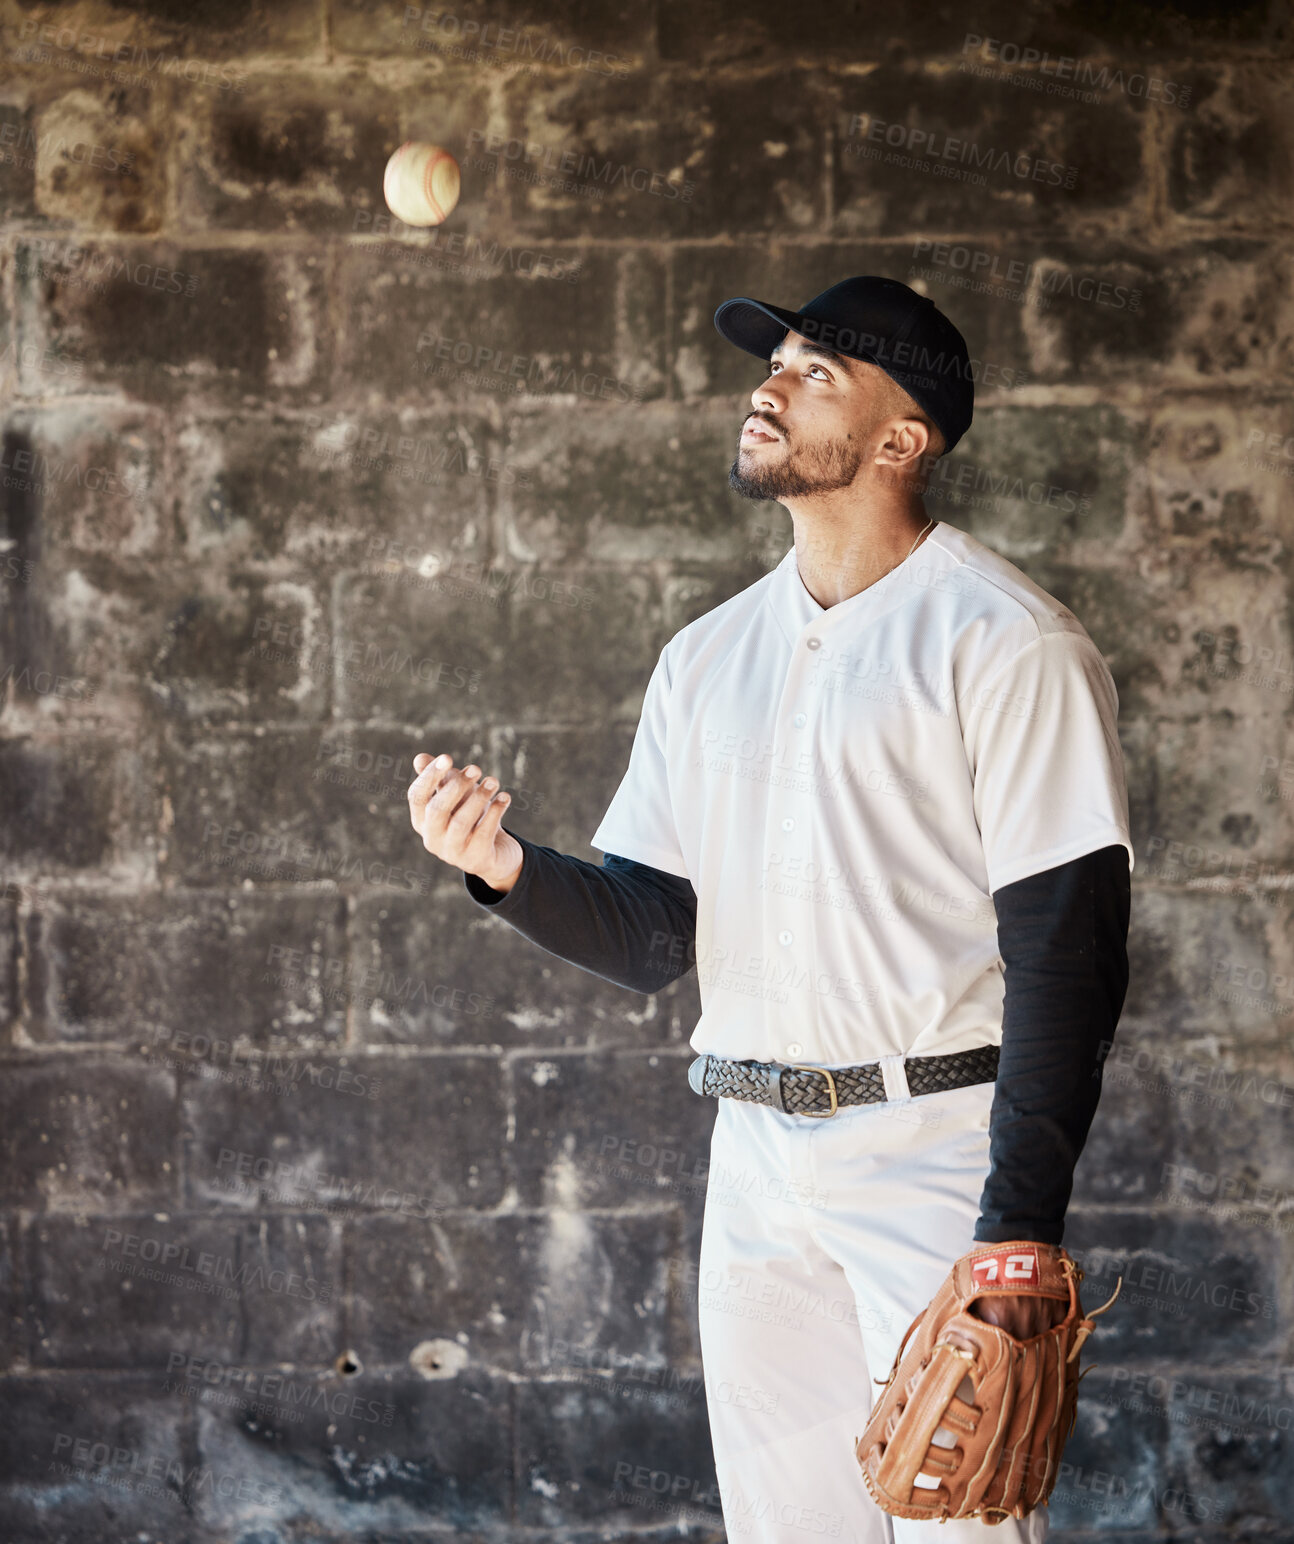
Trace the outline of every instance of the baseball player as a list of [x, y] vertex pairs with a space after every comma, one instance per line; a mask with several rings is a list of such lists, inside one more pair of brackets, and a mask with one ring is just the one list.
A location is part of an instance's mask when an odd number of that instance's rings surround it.
[[[674, 634], [649, 678], [627, 771], [591, 841], [606, 855], [600, 867], [525, 840], [501, 825], [509, 798], [481, 768], [419, 754], [409, 795], [411, 819], [427, 850], [463, 870], [467, 894], [549, 952], [642, 993], [696, 968], [702, 1000], [689, 1083], [717, 1103], [697, 1277], [699, 1325], [717, 1475], [728, 1536], [771, 1543], [817, 1534], [867, 1544], [932, 1538], [932, 1525], [883, 1512], [865, 1490], [853, 1448], [908, 1328], [967, 1249], [1008, 1240], [1060, 1244], [1075, 1166], [1099, 1098], [1101, 1066], [1125, 999], [1132, 848], [1113, 678], [1074, 614], [982, 542], [927, 515], [922, 496], [932, 460], [951, 451], [972, 422], [974, 373], [962, 335], [931, 301], [891, 278], [847, 278], [794, 311], [742, 296], [717, 308], [716, 329], [763, 363], [728, 481], [744, 498], [780, 501], [791, 514], [795, 543], [775, 569]], [[1047, 1330], [1060, 1310], [1040, 1297], [1005, 1293], [970, 1310], [1022, 1340]], [[997, 1540], [1038, 1542], [1048, 1525], [1045, 1506], [992, 1526]], [[941, 1541], [981, 1539], [990, 1523], [976, 1517], [938, 1524]]]

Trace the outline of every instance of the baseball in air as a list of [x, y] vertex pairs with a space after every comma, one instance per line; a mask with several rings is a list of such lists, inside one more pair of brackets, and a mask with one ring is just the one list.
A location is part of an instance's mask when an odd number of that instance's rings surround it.
[[388, 207], [397, 218], [408, 225], [423, 227], [436, 225], [444, 221], [457, 204], [460, 191], [460, 168], [453, 155], [438, 145], [410, 140], [401, 145], [390, 157], [385, 170], [383, 186], [384, 197]]

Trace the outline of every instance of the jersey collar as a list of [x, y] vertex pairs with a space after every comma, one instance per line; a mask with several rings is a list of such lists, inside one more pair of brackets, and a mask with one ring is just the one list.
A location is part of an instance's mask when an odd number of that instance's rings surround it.
[[957, 532], [940, 521], [911, 555], [869, 587], [826, 609], [807, 590], [800, 574], [794, 545], [789, 549], [773, 574], [767, 597], [778, 623], [790, 643], [797, 645], [810, 627], [817, 635], [843, 628], [852, 630], [868, 624], [905, 602], [933, 593], [932, 576], [963, 561], [955, 546]]

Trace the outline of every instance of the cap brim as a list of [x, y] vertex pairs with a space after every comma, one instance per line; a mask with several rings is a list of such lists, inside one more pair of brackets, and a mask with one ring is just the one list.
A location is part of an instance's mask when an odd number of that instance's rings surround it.
[[[811, 322], [807, 333], [805, 327], [806, 318], [801, 314], [745, 297], [738, 297], [722, 303], [714, 314], [714, 325], [724, 338], [738, 347], [766, 361], [790, 329], [811, 337], [818, 324]], [[864, 362], [876, 363], [872, 352], [840, 348], [837, 352]]]
[[801, 319], [798, 313], [745, 297], [739, 297], [723, 302], [714, 313], [714, 326], [725, 339], [739, 348], [766, 361], [788, 331], [794, 329]]

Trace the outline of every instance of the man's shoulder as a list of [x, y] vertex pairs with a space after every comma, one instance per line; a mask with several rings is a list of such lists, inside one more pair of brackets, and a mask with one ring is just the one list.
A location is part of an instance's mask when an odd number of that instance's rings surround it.
[[956, 579], [956, 592], [966, 598], [964, 624], [982, 637], [986, 631], [1000, 643], [1013, 643], [1020, 648], [1048, 634], [1070, 634], [1091, 640], [1082, 622], [1068, 606], [1010, 560], [968, 532], [942, 523], [931, 536], [945, 556], [949, 575]]

